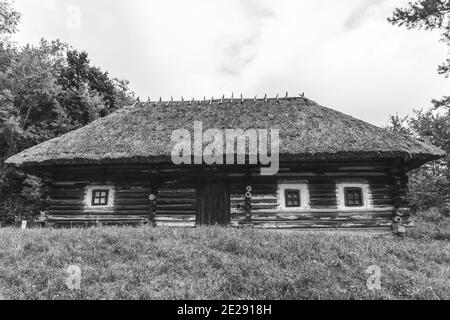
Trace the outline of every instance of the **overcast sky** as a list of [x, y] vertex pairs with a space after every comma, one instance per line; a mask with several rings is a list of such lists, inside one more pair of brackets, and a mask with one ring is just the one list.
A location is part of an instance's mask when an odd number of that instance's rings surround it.
[[385, 125], [389, 114], [407, 114], [414, 108], [428, 107], [431, 99], [450, 94], [450, 80], [438, 75], [435, 68], [446, 58], [447, 48], [439, 42], [439, 33], [408, 30], [390, 25], [386, 20], [396, 6], [406, 5], [406, 0], [168, 0], [16, 0], [16, 7], [23, 15], [20, 31], [15, 38], [20, 43], [36, 43], [43, 37], [50, 40], [58, 38], [89, 53], [92, 63], [110, 72], [112, 76], [129, 80], [132, 89], [141, 97], [170, 99], [171, 95], [178, 100], [180, 96], [200, 98], [244, 93], [244, 97], [284, 95], [287, 90], [292, 97], [301, 92], [316, 102], [378, 125]]

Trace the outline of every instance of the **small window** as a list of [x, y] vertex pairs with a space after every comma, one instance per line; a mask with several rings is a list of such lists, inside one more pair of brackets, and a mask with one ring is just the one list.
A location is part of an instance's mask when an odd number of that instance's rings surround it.
[[305, 211], [310, 209], [308, 183], [301, 181], [286, 181], [286, 182], [278, 184], [277, 196], [278, 204], [278, 209], [281, 212], [298, 212]]
[[357, 188], [349, 187], [344, 189], [345, 193], [345, 205], [348, 207], [360, 207], [364, 205], [363, 201], [362, 188]]
[[94, 189], [96, 190], [92, 190], [92, 201], [91, 205], [94, 206], [107, 206], [108, 204], [109, 190], [104, 190]]
[[300, 190], [287, 189], [286, 191], [285, 189], [285, 207], [287, 208], [296, 207], [300, 207], [301, 205], [300, 194]]

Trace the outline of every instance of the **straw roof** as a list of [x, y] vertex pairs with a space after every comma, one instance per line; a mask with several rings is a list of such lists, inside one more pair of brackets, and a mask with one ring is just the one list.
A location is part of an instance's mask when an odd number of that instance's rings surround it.
[[444, 155], [443, 150], [413, 138], [390, 132], [337, 111], [323, 107], [312, 101], [300, 98], [273, 99], [217, 100], [212, 101], [139, 103], [119, 110], [84, 127], [35, 146], [9, 158], [6, 163], [26, 167], [42, 165], [61, 164], [145, 163], [163, 161], [170, 161], [172, 146], [171, 137], [173, 130], [184, 128], [192, 132], [194, 121], [202, 121], [204, 129], [280, 129], [280, 159], [298, 160], [365, 159], [393, 159], [418, 160], [423, 162], [439, 158]]

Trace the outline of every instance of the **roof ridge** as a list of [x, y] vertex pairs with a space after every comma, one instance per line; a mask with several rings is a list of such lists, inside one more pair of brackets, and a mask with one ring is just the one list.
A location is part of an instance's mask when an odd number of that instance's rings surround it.
[[234, 97], [232, 93], [232, 97], [225, 97], [225, 95], [216, 99], [213, 95], [211, 98], [207, 98], [205, 95], [203, 99], [196, 99], [194, 98], [190, 100], [185, 99], [183, 96], [180, 96], [180, 100], [174, 100], [172, 96], [171, 96], [170, 100], [163, 100], [161, 96], [158, 100], [151, 101], [149, 97], [147, 101], [137, 101], [131, 106], [125, 106], [131, 108], [133, 108], [137, 104], [143, 105], [152, 104], [166, 104], [177, 103], [192, 104], [196, 103], [203, 104], [209, 104], [218, 102], [221, 103], [239, 103], [251, 101], [255, 102], [265, 101], [263, 102], [277, 101], [302, 100], [306, 102], [311, 102], [315, 103], [313, 100], [306, 98], [304, 94], [299, 94], [299, 96], [285, 96], [281, 97], [278, 95], [274, 97], [267, 97], [267, 94], [263, 97], [258, 97], [257, 94], [254, 98], [249, 97], [245, 98], [241, 95], [240, 97]]

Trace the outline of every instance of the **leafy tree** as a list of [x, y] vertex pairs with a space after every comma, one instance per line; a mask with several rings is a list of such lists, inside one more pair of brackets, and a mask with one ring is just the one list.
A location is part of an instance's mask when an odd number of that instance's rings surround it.
[[[427, 141], [443, 149], [447, 154], [445, 159], [433, 162], [411, 173], [410, 186], [412, 202], [416, 209], [424, 209], [434, 206], [441, 206], [446, 212], [450, 211], [450, 96], [445, 96], [439, 99], [432, 99], [432, 108], [426, 111], [420, 110], [415, 110], [413, 115], [398, 122], [399, 118], [391, 117], [391, 129], [398, 131], [405, 130], [419, 138]], [[397, 8], [388, 20], [392, 24], [406, 27], [410, 29], [415, 28], [429, 30], [437, 30], [441, 32], [441, 41], [450, 47], [450, 0], [418, 0], [410, 2], [407, 8]], [[438, 67], [438, 73], [446, 77], [450, 77], [450, 57]]]
[[397, 113], [394, 117], [394, 115], [390, 115], [389, 119], [389, 123], [387, 129], [388, 129], [392, 131], [400, 133], [404, 135], [413, 135], [413, 134], [410, 128], [408, 127], [407, 122], [409, 118], [408, 116], [402, 117], [400, 117]]
[[[439, 30], [441, 33], [441, 39], [446, 45], [450, 47], [450, 0], [418, 0], [420, 1], [410, 2], [407, 8], [396, 8], [392, 17], [388, 18], [389, 22], [395, 25], [404, 26], [410, 29], [415, 28], [429, 30]], [[450, 76], [450, 57], [438, 67], [438, 73], [448, 77]], [[439, 100], [433, 100], [433, 104], [435, 108], [443, 107], [450, 108], [450, 96], [446, 96]]]
[[123, 106], [133, 103], [134, 95], [128, 90], [128, 82], [110, 78], [108, 73], [97, 67], [91, 65], [87, 53], [78, 51], [58, 40], [50, 42], [42, 39], [37, 46], [26, 45], [20, 48], [7, 38], [17, 30], [20, 15], [14, 11], [10, 2], [0, 0], [0, 36], [0, 74], [0, 217], [5, 222], [12, 222], [37, 213], [37, 206], [40, 193], [39, 179], [27, 175], [3, 164], [6, 158], [31, 146], [78, 128]]
[[[450, 202], [450, 181], [448, 175], [449, 172], [446, 158], [441, 160], [433, 161], [409, 173], [409, 198], [411, 206], [414, 211], [422, 210], [426, 210], [432, 207], [440, 208], [443, 213], [449, 214], [448, 205]], [[448, 144], [450, 136], [450, 117], [445, 113], [440, 113], [431, 109], [427, 111], [419, 110], [414, 110], [412, 115], [402, 118], [398, 116], [391, 116], [390, 119], [388, 129], [407, 135], [412, 135], [421, 140], [426, 141], [445, 149]]]
[[2, 0], [4, 1], [0, 1], [0, 36], [4, 36], [8, 34], [16, 33], [20, 18], [20, 13], [14, 10], [12, 3], [10, 1], [6, 1]]
[[5, 67], [9, 65], [10, 61], [10, 56], [14, 54], [14, 49], [9, 41], [9, 36], [15, 32], [16, 32], [20, 18], [20, 14], [13, 9], [11, 2], [2, 0], [0, 2], [0, 70], [4, 70]]

